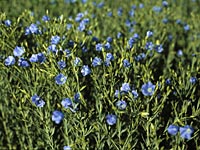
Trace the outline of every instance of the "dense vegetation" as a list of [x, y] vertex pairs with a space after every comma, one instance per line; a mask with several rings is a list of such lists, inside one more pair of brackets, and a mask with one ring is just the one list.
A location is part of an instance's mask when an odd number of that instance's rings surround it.
[[0, 11], [0, 149], [39, 149], [90, 150], [94, 149], [105, 150], [109, 149], [116, 150], [150, 149], [165, 150], [170, 149], [179, 150], [200, 149], [199, 129], [200, 125], [200, 87], [199, 83], [200, 73], [200, 0], [171, 0], [163, 1], [143, 0], [139, 1], [121, 0], [112, 1], [84, 0], [36, 0], [32, 1], [16, 0], [1, 0]]

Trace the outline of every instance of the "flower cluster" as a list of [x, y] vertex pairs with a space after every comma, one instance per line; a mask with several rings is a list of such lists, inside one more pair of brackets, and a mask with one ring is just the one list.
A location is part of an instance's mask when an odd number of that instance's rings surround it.
[[25, 29], [25, 35], [34, 34], [38, 34], [42, 32], [39, 30], [37, 25], [35, 24], [31, 24], [30, 26]]
[[37, 63], [35, 62], [43, 63], [44, 63], [44, 62], [46, 59], [45, 55], [43, 54], [45, 53], [40, 53], [36, 54], [32, 54], [32, 55], [29, 60], [31, 63]]
[[34, 104], [38, 107], [43, 107], [45, 104], [44, 100], [43, 100], [36, 94], [32, 96], [31, 99]]
[[173, 125], [169, 125], [169, 127], [167, 129], [168, 133], [172, 135], [176, 135], [179, 131], [180, 132], [180, 136], [183, 138], [188, 140], [191, 139], [192, 133], [193, 135], [194, 130], [191, 126], [187, 125], [183, 126], [185, 127], [181, 127], [171, 124]]
[[[139, 122], [143, 117], [143, 121], [150, 118], [163, 120], [163, 111], [169, 108], [172, 112], [171, 115], [181, 113], [190, 103], [192, 112], [191, 116], [198, 113], [197, 109], [199, 94], [198, 90], [199, 84], [198, 56], [199, 50], [198, 39], [200, 39], [200, 33], [192, 31], [198, 26], [198, 19], [190, 20], [183, 16], [183, 20], [177, 18], [186, 13], [177, 15], [171, 12], [179, 2], [165, 1], [158, 2], [145, 3], [136, 3], [128, 7], [125, 3], [117, 4], [118, 8], [114, 8], [115, 4], [110, 7], [106, 6], [107, 2], [92, 2], [87, 5], [87, 0], [64, 0], [64, 3], [54, 0], [48, 3], [54, 8], [65, 6], [65, 9], [68, 15], [54, 17], [50, 15], [57, 14], [53, 12], [43, 15], [36, 21], [33, 12], [24, 11], [26, 12], [14, 22], [6, 18], [6, 15], [1, 15], [4, 20], [0, 21], [1, 30], [0, 31], [2, 43], [0, 57], [3, 63], [2, 80], [7, 73], [6, 82], [11, 81], [5, 86], [16, 87], [21, 87], [13, 89], [24, 91], [24, 89], [30, 93], [34, 94], [36, 89], [39, 93], [28, 97], [34, 110], [42, 113], [46, 111], [50, 114], [51, 124], [57, 129], [61, 127], [64, 129], [67, 125], [74, 129], [81, 127], [86, 131], [91, 132], [92, 138], [87, 138], [87, 144], [95, 143], [94, 140], [100, 140], [102, 143], [102, 149], [109, 149], [108, 145], [118, 146], [125, 149], [131, 149], [129, 144], [135, 139], [129, 138], [132, 134], [136, 137], [140, 136], [144, 138], [148, 137], [145, 132], [140, 132], [137, 130], [137, 122], [141, 130], [146, 129], [146, 125]], [[181, 127], [172, 124], [166, 129], [169, 134], [177, 137], [177, 134], [184, 139], [191, 139], [194, 132], [193, 127], [189, 125], [181, 126]], [[79, 149], [81, 148], [70, 142], [76, 138], [71, 132], [81, 135], [73, 129], [68, 130], [64, 130], [63, 134], [70, 133], [59, 137], [65, 137], [61, 140], [59, 139], [54, 143], [62, 143], [62, 146], [53, 147], [67, 150], [74, 148]], [[194, 2], [189, 9], [186, 4], [183, 10], [191, 10], [192, 18], [198, 9], [193, 9]], [[155, 129], [162, 131], [166, 124], [171, 120], [166, 117], [163, 122], [164, 126], [159, 126]], [[109, 131], [110, 135], [113, 139], [100, 137], [108, 134], [103, 134], [99, 131]], [[182, 107], [173, 107], [179, 100], [181, 100]], [[185, 104], [184, 98], [191, 98], [190, 102]], [[132, 126], [133, 119], [136, 128], [129, 132]], [[51, 99], [42, 100], [44, 93], [49, 95], [45, 97]], [[122, 143], [117, 143], [119, 140], [114, 139], [115, 137], [121, 139]], [[67, 139], [69, 135], [73, 135], [73, 139]], [[196, 129], [195, 122], [190, 121]], [[96, 126], [90, 129], [91, 124]], [[184, 72], [184, 67], [186, 67], [187, 72]], [[144, 144], [139, 142], [139, 147]], [[57, 136], [59, 129], [53, 138]], [[157, 144], [161, 145], [159, 139]], [[41, 98], [38, 94], [42, 93]], [[30, 18], [24, 18], [28, 15]], [[65, 19], [64, 16], [70, 16]], [[25, 78], [20, 76], [24, 74]], [[105, 125], [101, 125], [102, 121]], [[149, 142], [151, 145], [152, 139]], [[51, 98], [55, 100], [54, 103]], [[156, 120], [155, 123], [160, 121]]]

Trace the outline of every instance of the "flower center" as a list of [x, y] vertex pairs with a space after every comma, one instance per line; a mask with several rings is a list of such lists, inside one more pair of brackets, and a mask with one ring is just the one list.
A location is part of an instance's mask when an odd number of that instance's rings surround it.
[[63, 77], [59, 80], [62, 82], [66, 79]]
[[191, 129], [188, 128], [186, 131], [189, 135], [191, 133]]
[[148, 88], [147, 90], [150, 94], [152, 92], [152, 88]]

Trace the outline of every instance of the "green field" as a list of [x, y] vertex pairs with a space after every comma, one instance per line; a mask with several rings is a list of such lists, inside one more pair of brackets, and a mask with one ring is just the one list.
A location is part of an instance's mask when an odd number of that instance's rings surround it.
[[42, 0], [0, 0], [0, 150], [27, 150], [112, 150], [200, 150], [200, 29], [200, 0], [168, 0], [164, 1], [144, 0], [137, 1], [123, 0]]

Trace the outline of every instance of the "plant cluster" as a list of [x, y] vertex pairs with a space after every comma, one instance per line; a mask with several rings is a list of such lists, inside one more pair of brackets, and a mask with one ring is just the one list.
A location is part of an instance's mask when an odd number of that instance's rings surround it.
[[200, 86], [199, 82], [200, 74], [200, 31], [200, 16], [199, 1], [191, 0], [186, 3], [184, 0], [177, 1], [173, 0], [161, 1], [140, 1], [118, 0], [114, 3], [110, 1], [74, 0], [38, 0], [31, 2], [20, 0], [12, 0], [10, 7], [4, 7], [8, 4], [3, 1], [0, 7], [0, 116], [0, 148], [5, 149], [58, 149], [71, 150], [110, 149], [122, 150], [143, 149], [155, 149], [159, 150], [174, 149], [200, 149], [199, 135], [200, 119]]

